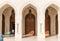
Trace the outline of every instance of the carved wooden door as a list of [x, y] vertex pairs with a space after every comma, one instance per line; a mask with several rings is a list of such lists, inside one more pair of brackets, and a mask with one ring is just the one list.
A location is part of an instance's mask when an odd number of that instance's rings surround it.
[[25, 34], [28, 34], [29, 32], [34, 31], [34, 35], [35, 33], [35, 16], [32, 14], [28, 14], [27, 16], [26, 14], [25, 21]]

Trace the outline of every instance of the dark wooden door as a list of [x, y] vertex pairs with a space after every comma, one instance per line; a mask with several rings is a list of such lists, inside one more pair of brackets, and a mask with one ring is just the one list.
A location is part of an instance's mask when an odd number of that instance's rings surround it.
[[50, 16], [48, 15], [48, 11], [46, 11], [45, 18], [45, 34], [48, 36], [50, 36]]
[[26, 14], [25, 21], [25, 34], [27, 34], [32, 31], [34, 31], [34, 36], [35, 34], [35, 16], [32, 14], [28, 14], [27, 16]]
[[58, 34], [58, 15], [56, 15], [56, 34]]
[[5, 17], [2, 13], [2, 33], [4, 36], [5, 30]]

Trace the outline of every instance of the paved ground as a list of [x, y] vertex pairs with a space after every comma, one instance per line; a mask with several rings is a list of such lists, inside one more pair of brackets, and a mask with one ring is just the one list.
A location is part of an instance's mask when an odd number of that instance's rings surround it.
[[[56, 36], [49, 37], [45, 39], [37, 39], [36, 35], [35, 37], [33, 37], [23, 38], [22, 41], [55, 41], [60, 41], [60, 39], [58, 40], [58, 37]], [[6, 37], [8, 38], [4, 38], [4, 41], [15, 41], [14, 37]], [[19, 41], [21, 40], [16, 40]]]
[[15, 38], [13, 37], [8, 37], [3, 39], [5, 40], [3, 41], [15, 41]]

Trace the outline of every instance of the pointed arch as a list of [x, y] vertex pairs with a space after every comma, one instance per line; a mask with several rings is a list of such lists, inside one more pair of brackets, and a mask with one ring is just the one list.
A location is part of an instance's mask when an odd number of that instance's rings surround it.
[[[5, 26], [1, 26], [4, 27], [5, 29], [2, 29], [3, 32], [3, 34], [7, 34], [7, 32], [10, 32], [10, 35], [13, 29], [13, 26], [12, 29], [11, 28], [12, 25], [14, 25], [14, 29], [15, 29], [15, 10], [14, 7], [8, 4], [4, 4], [0, 9], [2, 14], [3, 15], [5, 16], [5, 22], [3, 21], [3, 17], [2, 20], [3, 22], [2, 22], [2, 25], [4, 25], [5, 24]], [[10, 22], [12, 20], [11, 16], [13, 17], [14, 16], [14, 19], [13, 19], [14, 20], [14, 24]], [[9, 24], [12, 24], [12, 25]], [[7, 18], [7, 17], [9, 17]], [[5, 23], [3, 24], [3, 23]], [[5, 30], [3, 31], [3, 30]], [[16, 34], [14, 33], [14, 34]], [[7, 28], [8, 27], [8, 28]], [[14, 31], [15, 31], [15, 30]], [[5, 32], [4, 31], [5, 31]]]
[[[31, 24], [36, 24], [34, 25], [34, 31], [33, 32], [34, 32], [34, 35], [36, 35], [36, 32], [35, 32], [36, 31], [36, 27], [37, 27], [37, 11], [36, 11], [36, 7], [31, 4], [26, 5], [23, 9], [23, 11], [22, 11], [22, 23], [23, 25], [22, 25], [22, 31], [23, 33], [21, 34], [26, 35], [25, 32], [27, 29], [26, 28], [27, 26], [26, 26], [26, 17], [27, 15], [30, 16], [28, 13], [29, 13], [29, 10], [31, 10], [31, 14], [32, 16], [31, 16], [32, 18], [31, 19], [33, 19], [35, 22]], [[33, 17], [33, 16], [35, 16]], [[35, 17], [35, 18], [34, 18]], [[28, 18], [29, 19], [29, 18]], [[31, 21], [31, 20], [30, 21]], [[29, 27], [29, 26], [28, 26]], [[32, 28], [31, 29], [32, 29]], [[33, 36], [33, 35], [32, 35]]]
[[37, 16], [37, 8], [33, 5], [31, 4], [26, 5], [23, 9], [22, 12], [23, 13], [24, 13], [26, 9], [30, 9], [30, 8], [34, 10]]
[[1, 10], [2, 8], [2, 11], [9, 7], [13, 8], [15, 11], [15, 7], [10, 3], [3, 3], [1, 7], [0, 8]]
[[37, 9], [34, 5], [30, 4], [26, 5], [23, 9], [23, 12], [25, 8], [26, 9], [30, 7], [34, 8], [36, 10]]
[[51, 3], [45, 7], [45, 11], [48, 7], [51, 7], [57, 10], [56, 11], [60, 10], [59, 9], [59, 6], [53, 3]]
[[[47, 28], [49, 28], [49, 31], [50, 33], [46, 35], [50, 35], [51, 36], [51, 35], [56, 35], [58, 33], [58, 19], [57, 18], [56, 15], [58, 15], [58, 10], [59, 10], [59, 7], [57, 5], [54, 4], [51, 4], [46, 7], [46, 10], [48, 9], [48, 14], [51, 17], [47, 19], [51, 19], [51, 20], [49, 20], [50, 22], [48, 22], [50, 25], [49, 27], [47, 27], [48, 25], [46, 25], [46, 22], [47, 20], [46, 20], [46, 16], [45, 16], [45, 33]], [[55, 21], [53, 17], [55, 17]], [[54, 20], [54, 22], [52, 22]], [[52, 29], [52, 27], [54, 28]], [[53, 31], [55, 32], [53, 33]], [[46, 12], [46, 11], [45, 12]], [[53, 17], [52, 16], [53, 16]], [[47, 27], [47, 28], [46, 27]], [[54, 31], [55, 30], [55, 31]], [[48, 32], [47, 33], [48, 33]]]

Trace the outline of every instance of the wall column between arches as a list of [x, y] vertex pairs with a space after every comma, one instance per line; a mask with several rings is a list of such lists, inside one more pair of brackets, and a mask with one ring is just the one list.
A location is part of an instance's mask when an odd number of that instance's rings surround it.
[[39, 24], [40, 18], [40, 11], [38, 9], [37, 14], [37, 37], [40, 38], [41, 38], [40, 31], [40, 22]]
[[60, 39], [60, 10], [59, 8], [58, 15], [58, 36]]
[[45, 20], [44, 20], [45, 18], [44, 14], [43, 9], [40, 8], [40, 10], [38, 7], [37, 16], [38, 28], [37, 32], [39, 33], [37, 33], [38, 35], [39, 40], [41, 38], [45, 39], [45, 26], [44, 22], [45, 24]]
[[15, 41], [19, 40], [22, 41], [22, 12], [17, 8], [15, 11]]

